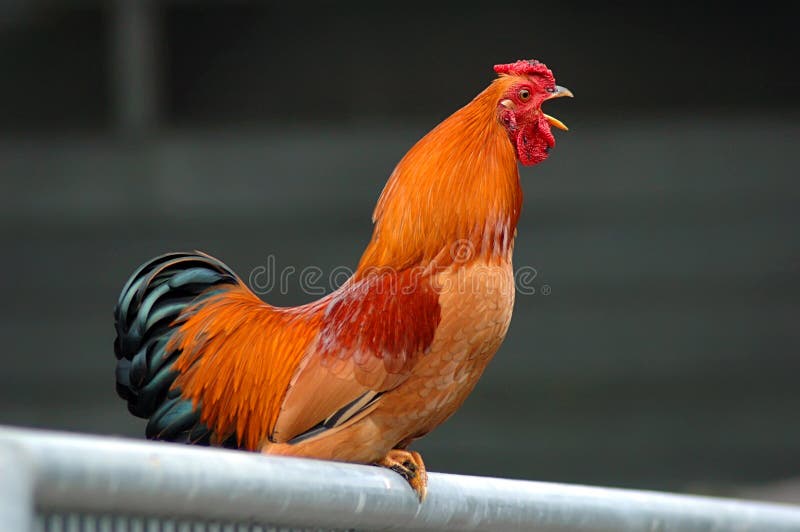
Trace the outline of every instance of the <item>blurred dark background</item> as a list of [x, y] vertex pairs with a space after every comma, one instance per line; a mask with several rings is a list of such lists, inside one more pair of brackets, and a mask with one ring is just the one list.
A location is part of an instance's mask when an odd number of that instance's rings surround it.
[[[505, 2], [476, 8], [461, 3], [403, 2], [379, 8], [375, 3], [91, 0], [61, 1], [7, 0], [0, 4], [0, 202], [3, 296], [0, 300], [0, 423], [142, 437], [143, 421], [130, 416], [114, 392], [112, 308], [122, 284], [139, 262], [167, 250], [202, 249], [222, 258], [243, 276], [275, 255], [278, 266], [354, 267], [371, 232], [370, 211], [395, 163], [420, 136], [482, 89], [493, 77], [491, 65], [534, 56], [546, 62], [577, 98], [548, 104], [548, 111], [570, 124], [547, 163], [521, 170], [526, 196], [514, 264], [536, 268], [535, 295], [519, 295], [508, 338], [473, 395], [453, 419], [417, 445], [432, 470], [520, 478], [800, 500], [791, 479], [800, 477], [800, 238], [800, 176], [796, 168], [800, 137], [800, 84], [796, 19], [766, 3], [645, 3]], [[288, 294], [266, 294], [272, 304], [294, 304], [312, 299], [294, 281]]]

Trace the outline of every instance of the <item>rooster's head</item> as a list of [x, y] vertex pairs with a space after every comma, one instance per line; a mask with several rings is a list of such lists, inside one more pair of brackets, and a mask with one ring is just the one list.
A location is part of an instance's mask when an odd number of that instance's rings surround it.
[[514, 147], [519, 161], [524, 165], [535, 165], [547, 158], [550, 150], [556, 143], [551, 130], [551, 126], [564, 130], [568, 129], [561, 121], [543, 112], [540, 107], [546, 100], [566, 96], [573, 97], [571, 91], [556, 84], [552, 72], [541, 62], [534, 60], [521, 60], [514, 63], [495, 65], [494, 69], [502, 78], [497, 81], [503, 85], [503, 92], [497, 104], [497, 115], [500, 122], [505, 128]]

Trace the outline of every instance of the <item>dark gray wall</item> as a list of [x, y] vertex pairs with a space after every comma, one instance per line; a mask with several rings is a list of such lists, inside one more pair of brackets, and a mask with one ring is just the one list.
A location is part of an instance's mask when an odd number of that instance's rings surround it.
[[[370, 233], [370, 211], [393, 165], [422, 134], [488, 83], [492, 64], [532, 56], [546, 61], [577, 99], [552, 103], [548, 110], [571, 126], [545, 164], [522, 171], [526, 198], [515, 258], [516, 265], [537, 268], [536, 295], [519, 295], [508, 339], [463, 411], [418, 445], [433, 470], [612, 485], [728, 493], [747, 485], [800, 476], [800, 352], [800, 260], [797, 153], [800, 130], [800, 85], [790, 18], [766, 4], [755, 10], [707, 3], [704, 8], [623, 2], [602, 9], [563, 2], [507, 4], [485, 8], [407, 3], [378, 12], [353, 5], [299, 8], [243, 2], [163, 2], [153, 10], [155, 117], [143, 130], [129, 131], [118, 123], [120, 98], [116, 91], [113, 13], [103, 4], [83, 1], [78, 8], [50, 2], [0, 12], [0, 177], [0, 236], [4, 298], [0, 299], [0, 423], [140, 436], [143, 422], [129, 416], [113, 389], [112, 308], [123, 281], [140, 261], [167, 250], [198, 248], [219, 256], [244, 276], [274, 255], [279, 266], [354, 266]], [[289, 294], [267, 294], [270, 303], [291, 304], [309, 300], [294, 281]]]

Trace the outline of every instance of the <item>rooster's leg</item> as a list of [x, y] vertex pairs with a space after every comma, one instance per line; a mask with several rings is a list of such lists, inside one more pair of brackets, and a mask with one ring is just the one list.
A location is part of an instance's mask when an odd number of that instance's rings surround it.
[[390, 469], [401, 475], [409, 484], [416, 493], [421, 503], [425, 499], [427, 491], [427, 474], [425, 466], [421, 456], [418, 452], [410, 451], [399, 449], [393, 449], [380, 461], [376, 464]]

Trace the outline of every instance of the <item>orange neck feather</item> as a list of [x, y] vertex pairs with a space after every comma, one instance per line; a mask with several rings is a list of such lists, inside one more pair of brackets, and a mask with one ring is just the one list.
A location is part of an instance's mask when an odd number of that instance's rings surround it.
[[523, 200], [514, 150], [506, 132], [497, 119], [497, 103], [507, 82], [502, 76], [475, 98], [440, 124], [417, 143], [398, 164], [386, 185], [372, 217], [375, 225], [372, 239], [360, 261], [357, 277], [372, 268], [394, 268], [399, 270], [415, 266], [442, 266], [475, 258], [509, 257]]

